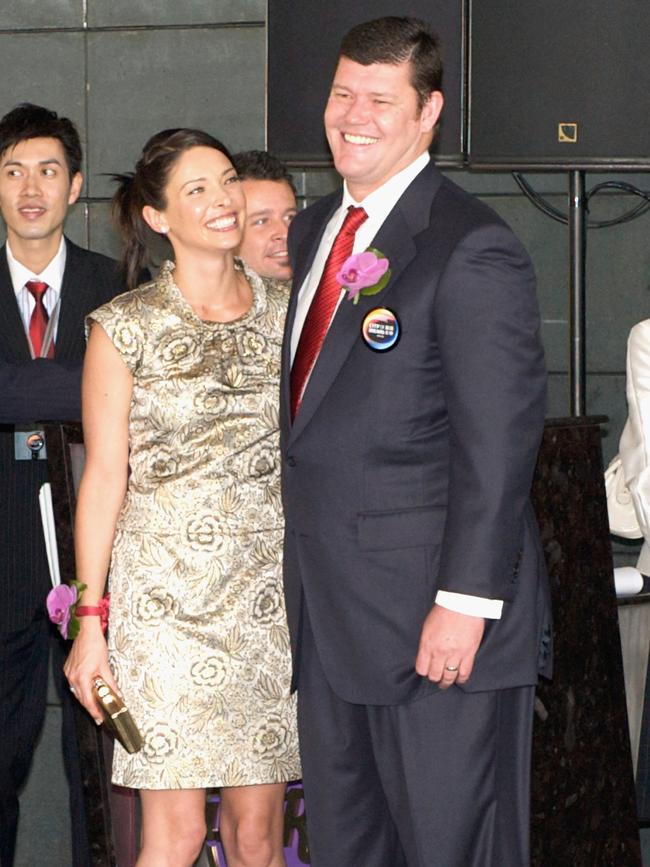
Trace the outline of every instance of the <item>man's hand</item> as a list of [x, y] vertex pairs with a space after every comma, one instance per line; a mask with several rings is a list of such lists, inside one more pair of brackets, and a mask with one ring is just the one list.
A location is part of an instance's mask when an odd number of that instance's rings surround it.
[[474, 659], [483, 635], [485, 622], [483, 618], [459, 613], [435, 604], [423, 624], [415, 667], [418, 674], [438, 683], [444, 690], [455, 683], [464, 684], [470, 677], [474, 663]]

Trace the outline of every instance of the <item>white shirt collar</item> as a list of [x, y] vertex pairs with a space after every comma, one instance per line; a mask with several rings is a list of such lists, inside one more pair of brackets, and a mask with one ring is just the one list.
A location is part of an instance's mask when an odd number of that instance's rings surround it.
[[36, 280], [47, 283], [50, 288], [47, 293], [53, 292], [57, 300], [60, 295], [65, 267], [67, 250], [63, 235], [57, 252], [40, 274], [35, 274], [16, 259], [11, 250], [8, 239], [6, 243], [6, 256], [14, 291], [17, 297], [29, 280]]
[[357, 206], [362, 205], [368, 216], [374, 222], [378, 219], [382, 222], [413, 180], [424, 168], [431, 158], [426, 150], [411, 163], [367, 196], [360, 202], [355, 201], [348, 190], [347, 182], [344, 181], [342, 207], [345, 212], [350, 205]]
[[[367, 249], [391, 211], [409, 185], [429, 162], [429, 155], [427, 151], [421, 154], [409, 165], [393, 176], [380, 187], [367, 196], [361, 203], [369, 217], [355, 233], [353, 252], [357, 253]], [[341, 203], [328, 222], [310, 269], [300, 289], [291, 338], [291, 355], [292, 361], [295, 356], [300, 335], [308, 310], [317, 288], [328, 255], [334, 239], [342, 224], [348, 207], [359, 204], [353, 199], [344, 183], [343, 197]]]

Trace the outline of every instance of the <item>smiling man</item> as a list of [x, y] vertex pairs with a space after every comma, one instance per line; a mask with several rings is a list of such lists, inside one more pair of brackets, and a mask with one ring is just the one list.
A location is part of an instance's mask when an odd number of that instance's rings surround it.
[[443, 105], [438, 41], [418, 19], [389, 17], [357, 25], [343, 40], [325, 114], [325, 130], [343, 189], [299, 213], [291, 225], [288, 245], [295, 278], [285, 331], [281, 415], [287, 607], [292, 643], [312, 867], [526, 867], [528, 863], [528, 793], [534, 686], [550, 621], [547, 580], [529, 494], [544, 419], [546, 380], [532, 265], [522, 246], [499, 216], [437, 172], [428, 152]]
[[241, 180], [247, 203], [247, 213], [245, 233], [238, 253], [247, 265], [263, 277], [287, 280], [291, 278], [291, 269], [287, 249], [287, 238], [289, 226], [297, 211], [295, 191], [293, 180], [284, 163], [266, 151], [252, 150], [233, 155], [233, 162]]
[[38, 501], [40, 485], [47, 480], [47, 465], [42, 452], [32, 455], [26, 444], [27, 433], [43, 421], [80, 419], [80, 387], [85, 315], [123, 290], [116, 263], [104, 256], [81, 249], [64, 237], [63, 228], [69, 207], [77, 200], [82, 186], [80, 138], [72, 122], [43, 107], [23, 103], [0, 119], [0, 212], [6, 226], [7, 239], [0, 251], [0, 518], [4, 540], [0, 546], [0, 792], [0, 863], [5, 867], [13, 863], [18, 820], [18, 793], [25, 781], [44, 718], [50, 648], [53, 653], [55, 678], [62, 702], [64, 722], [64, 757], [70, 783], [73, 837], [73, 862], [76, 867], [90, 863], [85, 827], [70, 696], [62, 681], [63, 645], [47, 621], [44, 604], [50, 581]]

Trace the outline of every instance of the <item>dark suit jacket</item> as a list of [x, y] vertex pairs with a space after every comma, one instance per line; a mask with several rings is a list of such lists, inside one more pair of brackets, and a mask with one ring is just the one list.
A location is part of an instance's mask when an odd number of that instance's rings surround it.
[[[286, 325], [281, 404], [283, 491], [286, 521], [285, 586], [294, 657], [298, 654], [302, 606], [305, 602], [321, 661], [332, 688], [347, 701], [375, 704], [399, 703], [438, 688], [413, 670], [421, 628], [438, 589], [506, 600], [501, 621], [489, 621], [467, 690], [495, 689], [534, 683], [550, 617], [547, 582], [529, 492], [544, 420], [546, 379], [532, 266], [521, 244], [497, 214], [445, 178], [430, 163], [405, 191], [372, 243], [389, 258], [392, 277], [381, 294], [340, 303], [292, 426], [289, 414], [289, 342], [298, 294], [328, 220], [340, 203], [340, 194], [330, 195], [297, 215], [290, 229], [289, 246], [294, 269], [294, 287]], [[361, 325], [366, 312], [384, 305], [395, 311], [401, 326], [401, 339], [392, 350], [376, 354], [362, 341]]]
[[0, 633], [23, 628], [41, 610], [50, 585], [38, 504], [38, 492], [41, 484], [48, 479], [46, 461], [14, 461], [14, 424], [28, 425], [35, 422], [80, 420], [80, 393], [81, 371], [85, 347], [84, 319], [87, 314], [123, 290], [117, 262], [102, 255], [82, 249], [67, 240], [66, 265], [62, 284], [60, 313], [54, 360], [31, 360], [24, 328], [16, 302], [4, 248], [0, 248], [0, 524], [3, 534], [0, 550]]

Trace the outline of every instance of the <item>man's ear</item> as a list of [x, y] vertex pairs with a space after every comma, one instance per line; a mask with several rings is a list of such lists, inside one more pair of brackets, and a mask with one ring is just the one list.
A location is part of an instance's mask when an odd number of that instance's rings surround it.
[[149, 227], [155, 232], [161, 234], [167, 234], [169, 228], [165, 219], [162, 213], [149, 205], [145, 205], [142, 210], [142, 214], [143, 218]]
[[433, 130], [441, 114], [444, 102], [444, 98], [442, 92], [438, 91], [433, 91], [423, 106], [420, 117], [421, 127], [422, 132], [429, 132]]
[[68, 198], [68, 205], [70, 206], [76, 202], [80, 194], [83, 183], [83, 178], [82, 173], [78, 172], [72, 176]]

